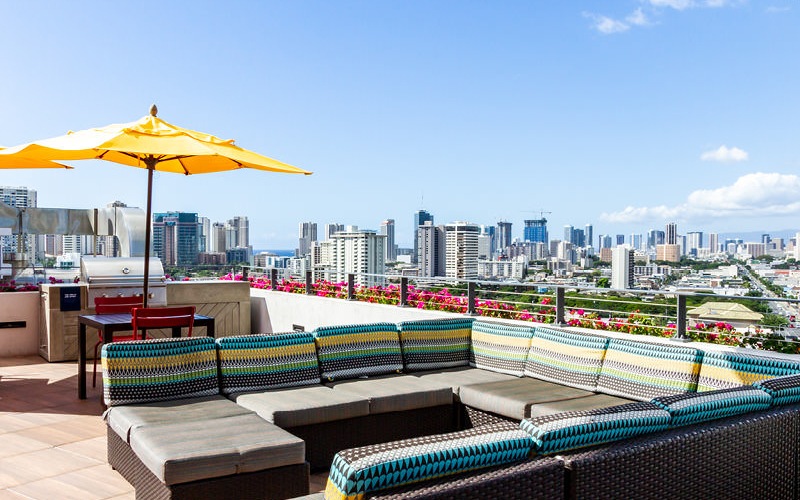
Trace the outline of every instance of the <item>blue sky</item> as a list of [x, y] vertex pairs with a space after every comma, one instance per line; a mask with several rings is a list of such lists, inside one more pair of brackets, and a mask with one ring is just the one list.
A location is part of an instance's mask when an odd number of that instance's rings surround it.
[[[255, 248], [295, 248], [299, 221], [335, 222], [376, 229], [384, 218], [396, 219], [398, 244], [410, 246], [414, 211], [423, 208], [434, 214], [437, 223], [465, 220], [481, 224], [512, 221], [515, 237], [522, 237], [522, 221], [547, 210], [551, 238], [561, 237], [563, 225], [594, 224], [595, 234], [643, 232], [676, 220], [680, 233], [797, 229], [800, 210], [800, 7], [788, 0], [623, 0], [602, 2], [487, 1], [77, 2], [0, 2], [3, 76], [0, 80], [0, 145], [8, 146], [91, 127], [137, 120], [156, 102], [161, 119], [235, 141], [241, 146], [315, 172], [311, 177], [247, 171], [191, 176], [155, 174], [154, 211], [195, 211], [216, 221], [247, 214]], [[71, 171], [3, 170], [0, 184], [37, 189], [40, 207], [95, 208], [116, 200], [145, 207], [146, 175], [142, 170], [99, 161], [82, 161]]]

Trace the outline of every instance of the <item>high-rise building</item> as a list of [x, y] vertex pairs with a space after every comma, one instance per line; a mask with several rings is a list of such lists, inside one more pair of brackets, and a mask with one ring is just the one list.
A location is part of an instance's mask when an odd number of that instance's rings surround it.
[[606, 248], [610, 248], [613, 246], [612, 243], [612, 236], [610, 235], [599, 235], [598, 238], [598, 248], [601, 249]]
[[209, 218], [200, 216], [202, 217], [198, 217], [199, 231], [199, 249], [200, 253], [205, 253], [210, 252], [210, 248], [212, 247], [211, 222]]
[[708, 233], [708, 247], [711, 253], [715, 253], [719, 252], [719, 235], [716, 233]]
[[656, 261], [679, 262], [681, 254], [680, 251], [680, 246], [675, 244], [665, 244], [661, 245], [656, 245]]
[[593, 247], [593, 227], [590, 223], [585, 226], [584, 232], [585, 242], [584, 246], [589, 247]]
[[688, 232], [686, 235], [686, 254], [688, 255], [697, 256], [701, 248], [703, 248], [703, 232]]
[[665, 244], [665, 232], [663, 231], [650, 229], [647, 234], [647, 245], [648, 249], [654, 249], [657, 245]]
[[510, 246], [512, 242], [512, 223], [505, 221], [500, 221], [497, 223], [496, 240], [497, 246], [496, 251], [500, 253]]
[[670, 245], [678, 244], [677, 237], [677, 224], [673, 222], [666, 224], [665, 231], [665, 244]]
[[334, 223], [329, 223], [324, 225], [324, 240], [330, 240], [334, 234], [345, 229], [344, 224]]
[[485, 255], [487, 259], [492, 259], [494, 256], [497, 248], [496, 227], [489, 225], [481, 225], [481, 246], [480, 250], [481, 255]]
[[583, 229], [574, 228], [572, 232], [572, 243], [574, 247], [578, 248], [582, 248], [586, 246], [585, 233]]
[[[0, 252], [20, 252], [26, 255], [26, 259], [30, 261], [35, 261], [38, 252], [36, 235], [29, 234], [20, 239], [18, 234], [10, 234], [12, 235], [0, 236]], [[28, 189], [25, 187], [0, 186], [0, 202], [15, 208], [37, 207], [37, 191]]]
[[571, 225], [565, 225], [564, 227], [563, 240], [572, 244], [574, 244], [574, 227]]
[[427, 222], [434, 223], [434, 216], [428, 212], [424, 210], [420, 210], [414, 214], [414, 252], [412, 255], [412, 263], [418, 263], [419, 250], [418, 243], [418, 228], [423, 225]]
[[226, 237], [225, 224], [218, 222], [214, 222], [211, 227], [211, 231], [209, 239], [209, 245], [207, 248], [207, 253], [224, 253], [226, 249]]
[[800, 232], [799, 232], [795, 234], [794, 254], [794, 258], [796, 262], [800, 262]]
[[385, 262], [395, 262], [397, 259], [397, 247], [395, 243], [395, 219], [386, 219], [381, 223], [380, 234], [386, 236], [385, 249]]
[[629, 245], [635, 250], [639, 250], [643, 248], [643, 234], [636, 234], [634, 233], [630, 235]]
[[485, 233], [481, 232], [478, 237], [478, 258], [481, 260], [491, 260], [492, 256], [492, 237]]
[[634, 249], [624, 245], [620, 245], [612, 249], [612, 265], [611, 288], [616, 289], [631, 289], [634, 285]]
[[616, 237], [616, 242], [614, 246], [624, 245], [625, 243], [625, 235], [623, 234], [617, 234]]
[[236, 216], [226, 222], [226, 244], [227, 248], [245, 248], [249, 246], [249, 222], [247, 216]]
[[317, 224], [313, 222], [301, 222], [299, 225], [299, 234], [298, 232], [299, 242], [298, 247], [296, 250], [296, 257], [304, 257], [309, 254], [313, 243], [317, 241]]
[[544, 243], [547, 244], [549, 240], [547, 228], [547, 221], [544, 217], [540, 219], [524, 220], [524, 241]]
[[153, 250], [156, 256], [160, 258], [164, 265], [193, 265], [197, 263], [199, 248], [198, 238], [199, 230], [198, 217], [197, 213], [178, 212], [153, 213]]
[[423, 225], [419, 226], [417, 247], [419, 252], [418, 259], [419, 275], [425, 277], [445, 276], [446, 272], [446, 260], [445, 249], [446, 243], [445, 230], [444, 226], [434, 226], [432, 221], [426, 221]]
[[361, 285], [372, 286], [384, 284], [385, 278], [376, 275], [381, 275], [385, 274], [384, 246], [386, 242], [386, 236], [377, 234], [375, 230], [359, 230], [357, 226], [349, 226], [333, 235], [331, 239], [332, 244], [331, 265], [335, 281], [345, 281], [348, 274], [355, 274], [356, 282]]
[[445, 225], [446, 239], [445, 249], [446, 259], [446, 276], [449, 278], [478, 279], [478, 237], [481, 229], [478, 225], [465, 222], [455, 222]]

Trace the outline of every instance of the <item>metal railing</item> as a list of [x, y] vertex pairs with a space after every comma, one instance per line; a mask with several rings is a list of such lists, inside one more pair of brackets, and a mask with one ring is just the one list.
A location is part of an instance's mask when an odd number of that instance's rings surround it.
[[[770, 297], [737, 296], [655, 290], [617, 290], [584, 286], [547, 283], [506, 283], [490, 281], [391, 276], [368, 274], [347, 274], [345, 281], [333, 282], [308, 270], [303, 276], [294, 275], [288, 279], [280, 278], [276, 269], [269, 269], [263, 275], [255, 268], [245, 269], [239, 279], [250, 280], [251, 286], [280, 291], [379, 303], [401, 307], [412, 307], [478, 316], [527, 321], [663, 337], [686, 341], [692, 340], [800, 354], [799, 330], [794, 323], [794, 312], [798, 312], [800, 300]], [[715, 322], [693, 316], [691, 311], [705, 302], [736, 302], [761, 312], [763, 318], [785, 317], [785, 324], [719, 318]], [[384, 284], [367, 286], [363, 282]]]

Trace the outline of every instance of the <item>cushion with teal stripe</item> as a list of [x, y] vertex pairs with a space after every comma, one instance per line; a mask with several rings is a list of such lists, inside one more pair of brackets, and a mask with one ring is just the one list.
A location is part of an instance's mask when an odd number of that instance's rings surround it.
[[519, 377], [523, 375], [525, 362], [530, 348], [534, 328], [476, 320], [472, 326], [469, 365], [474, 367], [512, 375]]
[[321, 374], [323, 381], [331, 381], [402, 372], [403, 364], [398, 329], [396, 323], [372, 323], [355, 325], [322, 327], [317, 328], [313, 333], [316, 342]]
[[103, 345], [101, 356], [105, 405], [112, 406], [214, 395], [219, 393], [216, 345], [212, 337], [190, 337], [116, 342]]
[[772, 406], [778, 406], [800, 402], [800, 375], [790, 375], [758, 381], [752, 385], [768, 393], [772, 398]]
[[609, 338], [548, 327], [541, 327], [537, 326], [534, 332], [531, 347], [528, 353], [524, 373], [527, 376], [547, 381], [554, 382], [585, 390], [595, 391], [597, 387], [597, 380], [602, 364]]
[[407, 321], [399, 323], [400, 338], [405, 368], [409, 371], [430, 370], [469, 365], [469, 349], [472, 324], [474, 320], [470, 318], [454, 318], [450, 319]]
[[620, 440], [638, 435], [666, 429], [669, 424], [670, 416], [668, 412], [649, 402], [637, 402], [607, 408], [570, 412], [566, 412], [525, 419], [519, 424], [533, 439], [535, 452], [543, 455]]
[[532, 442], [527, 433], [506, 423], [501, 423], [445, 434], [434, 435], [344, 450], [337, 453], [333, 460], [325, 492], [325, 500], [363, 498], [370, 493], [406, 484], [468, 471], [524, 460], [530, 455]]
[[220, 383], [223, 394], [228, 395], [241, 392], [263, 390], [317, 384], [321, 382], [314, 337], [309, 332], [290, 332], [292, 333], [233, 336], [217, 339], [219, 354], [221, 379]]
[[693, 348], [611, 338], [608, 345], [598, 379], [597, 390], [607, 394], [643, 401], [648, 401], [655, 397], [695, 391], [703, 352]]
[[763, 390], [749, 386], [742, 386], [734, 388], [661, 397], [653, 399], [653, 403], [669, 412], [671, 416], [670, 426], [678, 426], [707, 421], [769, 408], [771, 404], [771, 396]]
[[755, 382], [782, 376], [800, 373], [800, 362], [793, 360], [751, 355], [739, 352], [727, 351], [709, 351], [705, 352], [700, 370], [698, 384], [698, 392], [753, 384]]

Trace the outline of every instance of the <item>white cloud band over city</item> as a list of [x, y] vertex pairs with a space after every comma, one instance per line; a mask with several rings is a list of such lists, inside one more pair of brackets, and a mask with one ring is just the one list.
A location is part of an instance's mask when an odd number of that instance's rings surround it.
[[711, 218], [779, 216], [800, 214], [800, 176], [788, 174], [756, 172], [741, 176], [733, 184], [712, 189], [702, 189], [691, 192], [684, 203], [672, 206], [665, 205], [636, 207], [629, 206], [620, 211], [600, 214], [601, 220], [616, 223], [630, 223], [650, 221], [705, 219]]

